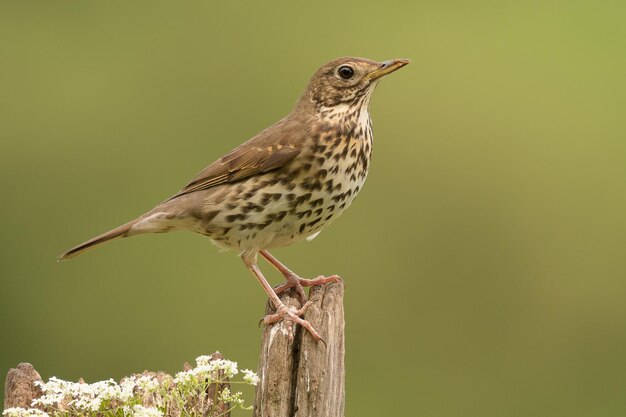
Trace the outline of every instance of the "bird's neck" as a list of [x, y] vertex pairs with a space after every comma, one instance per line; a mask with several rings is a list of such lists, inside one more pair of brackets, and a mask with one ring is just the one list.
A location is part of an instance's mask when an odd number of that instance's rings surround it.
[[364, 100], [361, 102], [346, 104], [342, 104], [327, 108], [322, 106], [318, 113], [319, 121], [328, 126], [332, 129], [355, 134], [368, 128], [371, 123], [369, 113], [369, 100]]

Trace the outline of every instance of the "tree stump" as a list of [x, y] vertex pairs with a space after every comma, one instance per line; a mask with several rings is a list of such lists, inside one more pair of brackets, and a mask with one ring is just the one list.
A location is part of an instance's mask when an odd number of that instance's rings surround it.
[[[327, 344], [315, 341], [309, 333], [300, 326], [296, 327], [294, 341], [289, 340], [287, 330], [283, 322], [266, 327], [263, 334], [258, 371], [260, 382], [257, 387], [253, 417], [343, 417], [345, 400], [344, 337], [345, 325], [343, 303], [344, 286], [342, 281], [311, 288], [309, 299], [314, 302], [306, 312], [305, 317], [321, 335]], [[289, 307], [301, 307], [294, 292], [289, 291], [281, 295], [282, 301]], [[274, 313], [273, 306], [268, 302], [266, 314]]]

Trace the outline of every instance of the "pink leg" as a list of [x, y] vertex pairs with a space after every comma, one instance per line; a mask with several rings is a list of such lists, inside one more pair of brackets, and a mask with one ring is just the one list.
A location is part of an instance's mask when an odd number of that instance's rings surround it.
[[274, 257], [267, 250], [263, 250], [259, 253], [285, 277], [286, 281], [282, 284], [274, 288], [275, 293], [279, 294], [291, 288], [295, 288], [303, 303], [307, 301], [307, 297], [304, 291], [303, 287], [307, 287], [325, 284], [331, 282], [336, 282], [340, 280], [339, 275], [323, 276], [319, 276], [314, 279], [305, 279], [301, 278]]
[[276, 313], [266, 316], [262, 321], [267, 325], [276, 323], [282, 320], [285, 322], [290, 340], [294, 339], [293, 328], [294, 323], [302, 325], [313, 337], [315, 340], [325, 342], [319, 334], [308, 321], [301, 318], [305, 311], [311, 305], [311, 301], [306, 303], [298, 310], [293, 310], [286, 306], [280, 299], [274, 290], [264, 277], [257, 265], [256, 259], [256, 255], [247, 255], [243, 254], [242, 258], [245, 264], [255, 277], [269, 297], [276, 309]]

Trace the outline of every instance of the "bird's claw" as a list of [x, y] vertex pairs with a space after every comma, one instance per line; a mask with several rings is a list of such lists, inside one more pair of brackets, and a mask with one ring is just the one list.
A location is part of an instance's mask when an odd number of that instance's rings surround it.
[[316, 341], [321, 341], [326, 347], [326, 342], [310, 323], [302, 318], [306, 310], [313, 304], [312, 301], [307, 301], [299, 310], [291, 309], [284, 304], [278, 306], [276, 313], [267, 315], [262, 321], [265, 325], [269, 325], [277, 323], [282, 320], [285, 324], [289, 340], [294, 341], [294, 323], [299, 324], [307, 330]]
[[342, 279], [337, 275], [325, 276], [321, 275], [313, 279], [305, 279], [293, 274], [285, 276], [286, 280], [284, 283], [274, 288], [274, 292], [278, 295], [289, 289], [294, 288], [300, 299], [304, 303], [306, 303], [308, 299], [303, 287], [310, 287], [339, 281]]

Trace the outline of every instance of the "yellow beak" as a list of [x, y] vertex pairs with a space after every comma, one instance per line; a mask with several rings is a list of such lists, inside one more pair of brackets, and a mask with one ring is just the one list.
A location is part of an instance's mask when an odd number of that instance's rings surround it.
[[381, 63], [381, 67], [371, 72], [364, 77], [370, 80], [374, 80], [386, 75], [399, 69], [409, 64], [411, 60], [405, 59], [396, 59], [392, 60], [385, 61]]

